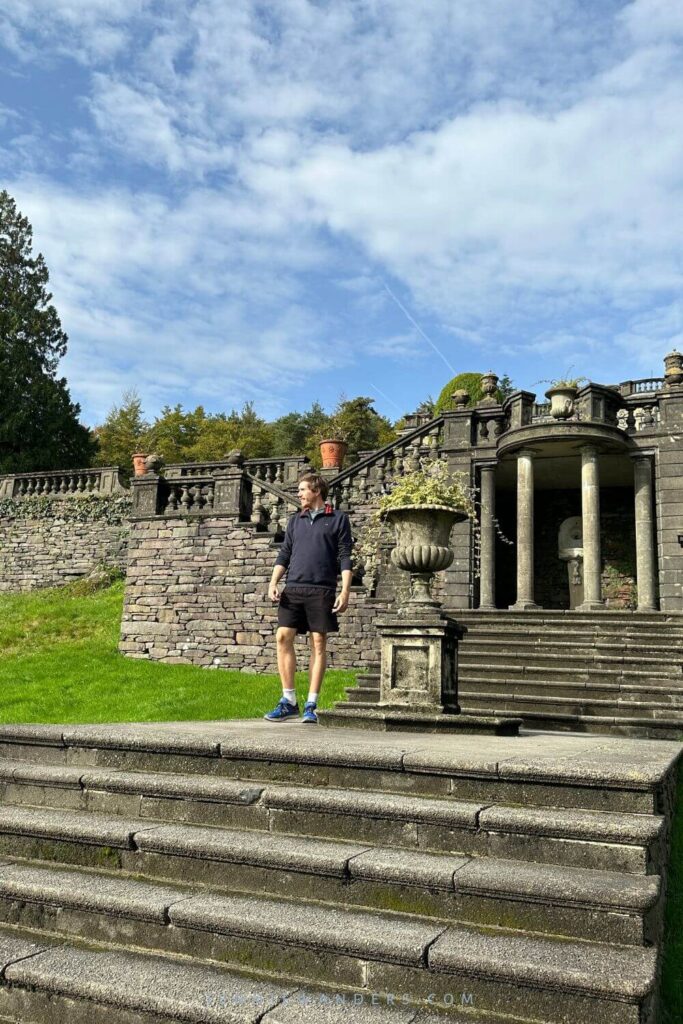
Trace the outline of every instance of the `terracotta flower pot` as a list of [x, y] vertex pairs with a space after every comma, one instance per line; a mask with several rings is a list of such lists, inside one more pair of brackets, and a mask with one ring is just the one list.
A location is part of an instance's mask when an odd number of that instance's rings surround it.
[[136, 477], [145, 475], [147, 471], [146, 463], [147, 455], [144, 453], [134, 453], [132, 458], [134, 469], [134, 474]]
[[322, 468], [327, 469], [337, 468], [341, 470], [348, 446], [345, 441], [333, 439], [327, 439], [320, 442], [320, 448], [322, 463]]

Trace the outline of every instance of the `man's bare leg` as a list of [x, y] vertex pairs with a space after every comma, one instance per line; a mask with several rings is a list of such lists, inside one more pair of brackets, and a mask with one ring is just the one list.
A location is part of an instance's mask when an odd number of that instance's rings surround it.
[[295, 650], [295, 641], [297, 630], [291, 627], [278, 626], [276, 637], [278, 671], [282, 684], [283, 690], [295, 690], [296, 655]]
[[309, 666], [309, 701], [314, 694], [317, 697], [321, 688], [326, 668], [326, 647], [327, 635], [322, 633], [310, 632], [310, 644], [311, 652]]

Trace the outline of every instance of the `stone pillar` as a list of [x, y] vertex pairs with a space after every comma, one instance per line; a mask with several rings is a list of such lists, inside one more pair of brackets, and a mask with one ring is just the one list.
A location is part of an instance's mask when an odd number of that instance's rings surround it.
[[578, 610], [583, 611], [601, 609], [604, 605], [601, 592], [600, 503], [598, 450], [595, 446], [588, 445], [581, 447], [581, 490], [583, 537], [584, 599]]
[[480, 547], [480, 597], [479, 608], [484, 609], [495, 609], [495, 464], [481, 465], [480, 497], [481, 501]]
[[634, 469], [635, 522], [638, 604], [638, 611], [656, 611], [656, 577], [653, 516], [653, 486], [652, 463], [649, 455], [640, 454], [633, 457]]
[[516, 610], [526, 610], [538, 608], [534, 601], [534, 474], [533, 459], [535, 452], [531, 449], [522, 449], [517, 454], [517, 599], [512, 608]]

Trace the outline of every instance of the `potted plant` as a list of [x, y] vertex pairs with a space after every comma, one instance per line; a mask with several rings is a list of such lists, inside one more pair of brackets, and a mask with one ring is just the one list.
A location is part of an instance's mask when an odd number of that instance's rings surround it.
[[376, 577], [382, 522], [388, 522], [394, 527], [395, 545], [391, 552], [391, 560], [397, 567], [410, 573], [411, 583], [409, 605], [436, 606], [431, 596], [431, 589], [434, 573], [445, 569], [452, 563], [454, 555], [449, 542], [453, 524], [475, 516], [472, 493], [461, 474], [450, 474], [444, 460], [423, 461], [421, 468], [403, 476], [389, 493], [381, 498], [366, 530], [366, 535], [360, 545], [358, 553], [363, 562], [366, 576], [370, 579]]
[[545, 393], [551, 404], [550, 415], [557, 420], [564, 420], [570, 417], [574, 410], [574, 405], [580, 384], [588, 378], [582, 377], [576, 377], [572, 378], [568, 376], [561, 378], [536, 382], [551, 385]]
[[323, 469], [334, 469], [341, 470], [348, 447], [346, 431], [338, 424], [334, 415], [326, 425], [324, 430], [318, 436], [318, 441]]

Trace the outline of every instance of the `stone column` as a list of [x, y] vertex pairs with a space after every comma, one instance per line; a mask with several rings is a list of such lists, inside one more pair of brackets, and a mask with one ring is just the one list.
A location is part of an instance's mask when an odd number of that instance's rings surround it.
[[578, 609], [583, 611], [599, 609], [604, 606], [601, 592], [600, 503], [598, 450], [595, 446], [587, 445], [581, 448], [581, 486], [583, 537], [583, 556], [584, 600]]
[[480, 486], [481, 508], [480, 539], [480, 601], [479, 608], [484, 609], [495, 609], [495, 464], [481, 465], [481, 481]]
[[656, 611], [656, 578], [653, 515], [653, 482], [651, 457], [642, 454], [633, 457], [634, 469], [635, 521], [638, 603], [638, 611]]
[[516, 603], [511, 607], [516, 610], [534, 609], [538, 607], [534, 601], [534, 474], [533, 459], [535, 452], [531, 449], [522, 449], [517, 454], [517, 592]]

